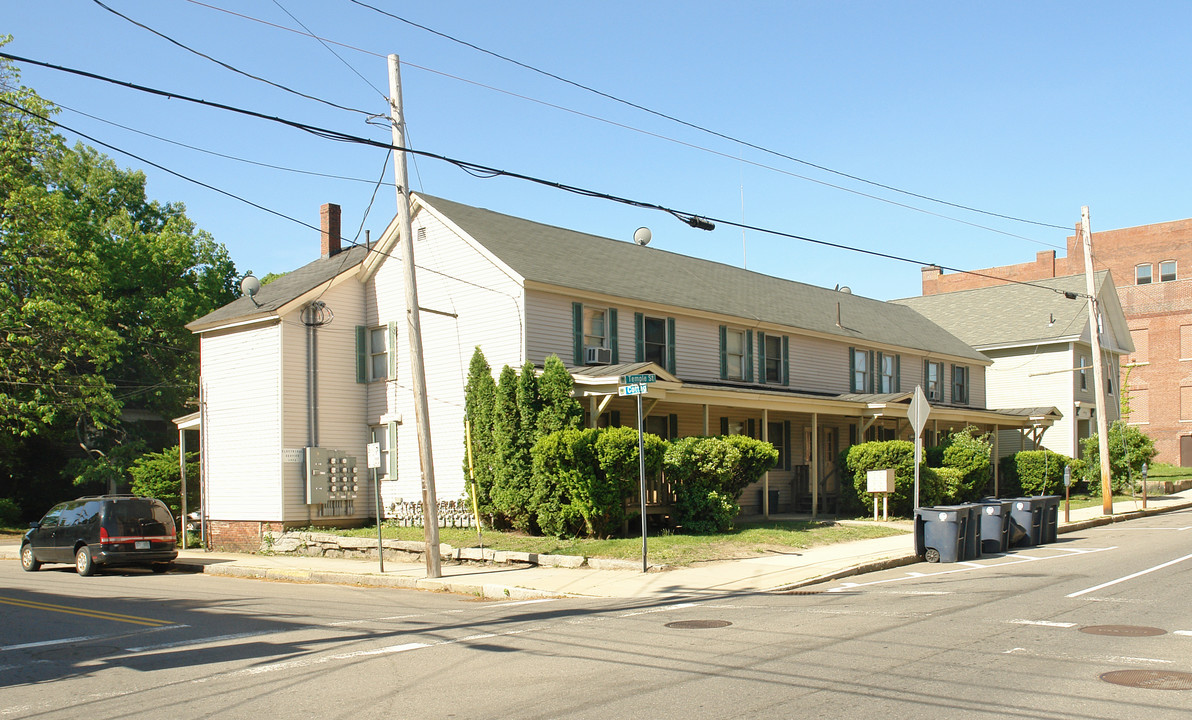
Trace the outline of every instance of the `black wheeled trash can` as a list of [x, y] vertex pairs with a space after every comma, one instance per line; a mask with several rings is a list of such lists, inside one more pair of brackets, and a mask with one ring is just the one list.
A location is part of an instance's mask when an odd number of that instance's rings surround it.
[[987, 554], [1005, 553], [1010, 546], [1011, 511], [1012, 501], [989, 498], [981, 500], [977, 504], [981, 513], [981, 519], [980, 524], [982, 553]]
[[[1020, 497], [1012, 500], [1011, 521], [1022, 533], [1018, 541], [1013, 544], [1018, 547], [1027, 546], [1037, 546], [1042, 540], [1042, 525], [1043, 513], [1045, 504], [1041, 497]], [[1010, 532], [1015, 535], [1013, 527]]]
[[969, 516], [969, 508], [947, 507], [922, 507], [915, 510], [915, 538], [917, 554], [930, 562], [957, 562], [963, 559]]

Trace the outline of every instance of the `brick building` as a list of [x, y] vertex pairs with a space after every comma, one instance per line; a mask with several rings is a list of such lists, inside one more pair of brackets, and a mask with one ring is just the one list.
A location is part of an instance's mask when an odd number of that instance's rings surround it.
[[[1129, 423], [1137, 426], [1155, 440], [1159, 461], [1192, 467], [1192, 218], [1184, 220], [1092, 233], [1093, 265], [1096, 270], [1109, 269], [1118, 281], [1119, 298], [1128, 323], [1135, 350], [1122, 358], [1121, 378], [1130, 403]], [[1084, 250], [1078, 232], [1067, 238], [1067, 257], [1056, 257], [1055, 251], [1038, 252], [1035, 261], [980, 270], [983, 275], [945, 274], [938, 267], [929, 266], [922, 269], [922, 295], [932, 295], [999, 284], [998, 278], [1025, 281], [1084, 273]]]

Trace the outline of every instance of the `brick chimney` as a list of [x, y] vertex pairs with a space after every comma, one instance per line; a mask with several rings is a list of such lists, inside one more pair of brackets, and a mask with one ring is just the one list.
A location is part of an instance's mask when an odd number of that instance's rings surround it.
[[338, 204], [328, 203], [321, 206], [320, 216], [321, 222], [321, 257], [326, 258], [336, 255], [341, 251], [341, 242], [340, 238], [341, 228], [341, 209]]
[[938, 293], [938, 279], [941, 275], [942, 271], [940, 267], [935, 265], [921, 267], [922, 281], [922, 296], [931, 295]]

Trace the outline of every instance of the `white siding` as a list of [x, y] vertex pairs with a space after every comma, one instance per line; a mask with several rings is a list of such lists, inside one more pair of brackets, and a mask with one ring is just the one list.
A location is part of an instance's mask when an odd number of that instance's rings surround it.
[[[415, 241], [415, 253], [421, 325], [437, 497], [441, 500], [458, 500], [465, 490], [463, 421], [464, 393], [469, 365], [476, 345], [481, 347], [496, 376], [505, 363], [519, 368], [523, 361], [522, 290], [517, 280], [428, 213], [420, 213], [414, 222], [416, 238], [420, 227], [426, 229], [425, 239]], [[398, 479], [385, 483], [383, 494], [386, 503], [421, 500], [422, 481], [411, 374], [408, 324], [405, 309], [404, 270], [399, 255], [386, 259], [366, 287], [368, 305], [366, 319], [369, 326], [397, 322], [398, 377], [395, 381], [369, 383], [366, 425], [380, 423], [383, 417], [400, 415], [402, 423], [398, 430]]]
[[[362, 480], [371, 479], [366, 470], [366, 444], [369, 440], [367, 424], [365, 420], [365, 388], [356, 382], [355, 327], [364, 321], [363, 287], [354, 279], [347, 279], [318, 298], [335, 314], [332, 322], [316, 329], [317, 376], [316, 443], [318, 447], [342, 451], [356, 457]], [[310, 424], [311, 413], [307, 387], [309, 376], [309, 332], [299, 311], [283, 318], [282, 329], [283, 406], [282, 416], [284, 448], [304, 448], [312, 443]], [[285, 521], [305, 524], [309, 521], [318, 524], [320, 517], [318, 508], [308, 508], [306, 503], [304, 465], [295, 463], [284, 463], [282, 485]], [[351, 512], [326, 512], [322, 517], [339, 519], [372, 517], [374, 513], [374, 504], [369, 483], [365, 482]]]
[[[1042, 443], [1044, 447], [1071, 457], [1076, 454], [1075, 439], [1073, 381], [1071, 370], [1075, 359], [1070, 345], [1055, 344], [1022, 349], [987, 351], [994, 364], [987, 369], [988, 405], [991, 409], [1054, 406], [1065, 416], [1043, 434]], [[1018, 450], [1020, 443], [1015, 434], [1004, 434], [999, 435], [999, 451], [1004, 454], [1009, 449]]]
[[277, 521], [282, 519], [281, 492], [280, 333], [281, 325], [270, 325], [203, 334], [200, 342], [201, 362], [201, 382], [204, 392], [203, 438], [208, 486], [207, 504], [209, 515], [212, 520], [240, 520]]

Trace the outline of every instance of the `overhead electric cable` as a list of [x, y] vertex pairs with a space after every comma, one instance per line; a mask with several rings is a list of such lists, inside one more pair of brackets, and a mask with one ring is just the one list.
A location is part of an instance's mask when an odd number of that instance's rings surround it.
[[[859, 248], [723, 219], [677, 210], [651, 202], [637, 200], [454, 158], [437, 153], [400, 147], [388, 143], [231, 106], [137, 85], [88, 72], [54, 65], [0, 52], [0, 57], [82, 75], [142, 91], [226, 110], [286, 125], [324, 138], [424, 156], [450, 163], [469, 173], [484, 173], [489, 177], [504, 176], [585, 196], [667, 213], [696, 228], [711, 229], [710, 222], [888, 259], [921, 265], [933, 265], [948, 271], [1007, 281], [1006, 279], [936, 263]], [[0, 98], [0, 102], [70, 131], [99, 144], [151, 165], [171, 174], [278, 216], [317, 230], [321, 229], [221, 189], [179, 173], [127, 151], [113, 146]], [[1024, 281], [1007, 280], [1012, 283], [1039, 288], [1071, 296], [1086, 296]]]
[[[1057, 249], [1064, 249], [1062, 246], [953, 217], [896, 201], [780, 168], [719, 151], [711, 148], [639, 128], [546, 101], [510, 91], [456, 75], [403, 60], [401, 64], [417, 69], [495, 92], [503, 94], [588, 119], [718, 156], [725, 157], [757, 167], [873, 200], [1006, 236]], [[196, 0], [186, 0], [193, 4], [288, 32], [312, 37], [325, 44], [332, 44], [380, 58], [388, 57], [383, 54], [309, 33], [305, 33], [258, 18], [222, 8]], [[1047, 227], [1063, 228], [1045, 223], [1033, 223]], [[771, 153], [785, 158], [781, 153]], [[1021, 220], [1030, 224], [1035, 221]], [[991, 215], [1002, 217], [994, 213], [985, 213]], [[970, 209], [963, 206], [956, 206], [962, 209]], [[562, 82], [571, 82], [561, 78]], [[799, 162], [803, 162], [793, 158], [788, 158]], [[477, 48], [483, 52], [489, 51]], [[666, 119], [670, 116], [662, 115]]]
[[560, 76], [487, 49], [402, 17], [359, 0], [349, 0], [355, 4], [472, 49], [610, 100], [687, 127], [725, 140], [832, 174], [901, 194], [967, 211], [1008, 220], [1050, 228], [1067, 229], [1066, 227], [984, 210], [906, 190], [837, 170], [783, 153], [676, 117]]
[[345, 106], [311, 95], [299, 91], [289, 87], [249, 73], [188, 46], [175, 39], [121, 13], [98, 0], [91, 0], [97, 5], [109, 12], [175, 45], [180, 48], [221, 66], [228, 70], [298, 96], [328, 105], [335, 108], [368, 116], [376, 115], [374, 113]]
[[305, 30], [308, 36], [315, 39], [329, 52], [351, 71], [384, 99], [388, 103], [389, 99], [387, 95], [357, 70], [349, 63], [331, 48], [329, 44], [317, 36], [312, 31], [277, 0], [273, 0], [274, 4]]

